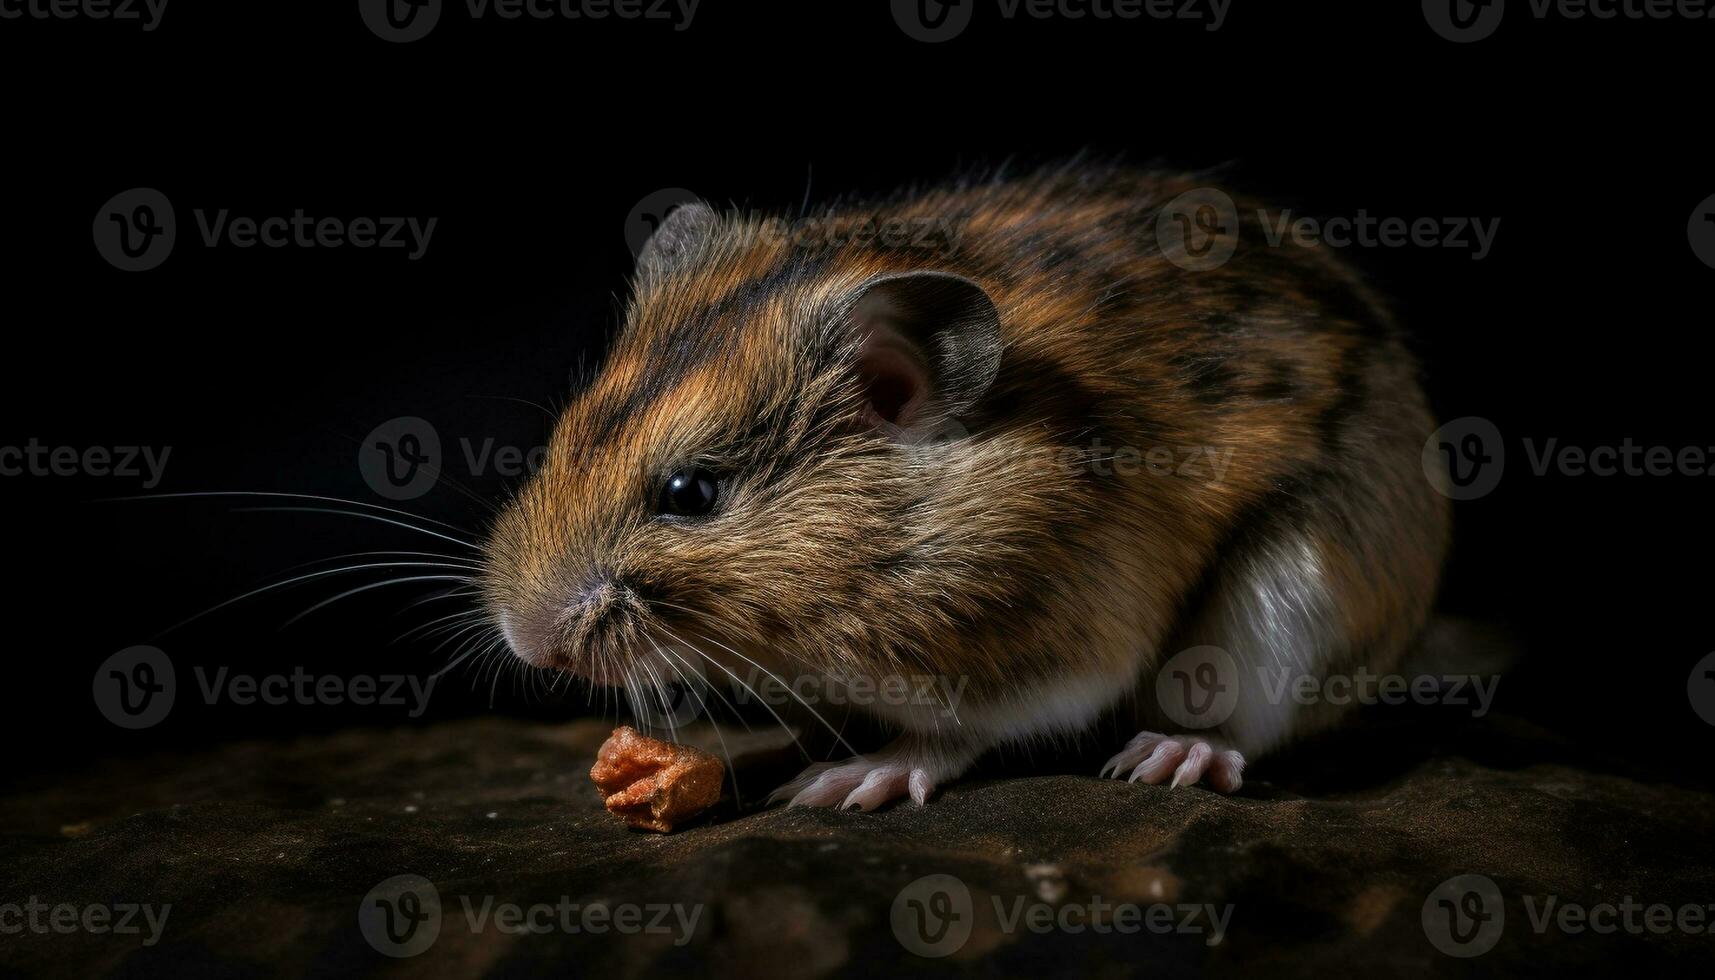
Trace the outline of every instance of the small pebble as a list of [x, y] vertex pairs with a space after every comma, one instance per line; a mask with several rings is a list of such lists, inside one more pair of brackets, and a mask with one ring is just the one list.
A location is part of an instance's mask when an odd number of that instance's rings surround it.
[[1026, 878], [1036, 884], [1038, 897], [1044, 902], [1057, 903], [1064, 899], [1068, 890], [1062, 869], [1055, 864], [1029, 864], [1025, 869]]

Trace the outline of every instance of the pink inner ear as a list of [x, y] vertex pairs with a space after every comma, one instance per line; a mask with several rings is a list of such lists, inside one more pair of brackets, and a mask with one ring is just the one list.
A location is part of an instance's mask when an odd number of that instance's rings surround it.
[[927, 372], [913, 352], [886, 338], [872, 334], [864, 343], [860, 353], [859, 370], [868, 398], [865, 421], [872, 426], [888, 425], [903, 428], [909, 426], [928, 398], [929, 382]]

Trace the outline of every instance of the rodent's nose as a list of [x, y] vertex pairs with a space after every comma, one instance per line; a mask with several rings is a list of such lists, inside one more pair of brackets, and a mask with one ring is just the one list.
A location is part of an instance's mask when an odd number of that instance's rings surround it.
[[592, 573], [572, 592], [565, 612], [566, 616], [579, 618], [584, 629], [595, 630], [623, 611], [625, 607], [635, 599], [635, 595], [626, 583], [611, 573], [604, 570]]
[[595, 612], [613, 601], [617, 588], [611, 576], [604, 573], [597, 573], [585, 579], [581, 586], [575, 590], [571, 598], [571, 606], [581, 612]]
[[625, 631], [625, 610], [634, 597], [626, 585], [606, 571], [589, 574], [573, 588], [538, 603], [526, 603], [501, 610], [497, 616], [499, 626], [508, 643], [519, 658], [534, 666], [578, 670], [587, 667], [585, 652], [592, 642], [599, 644]]

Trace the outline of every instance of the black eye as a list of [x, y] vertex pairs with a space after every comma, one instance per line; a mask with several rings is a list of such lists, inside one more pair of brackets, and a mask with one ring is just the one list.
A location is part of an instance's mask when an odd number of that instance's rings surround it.
[[709, 513], [717, 502], [719, 486], [714, 476], [706, 470], [688, 469], [675, 472], [669, 476], [662, 490], [658, 506], [658, 513], [682, 516], [697, 516]]

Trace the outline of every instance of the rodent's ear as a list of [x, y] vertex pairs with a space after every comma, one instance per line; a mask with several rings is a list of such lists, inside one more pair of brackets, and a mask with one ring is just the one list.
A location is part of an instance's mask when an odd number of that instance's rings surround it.
[[668, 273], [678, 270], [697, 250], [700, 244], [710, 235], [718, 220], [716, 212], [708, 205], [700, 201], [693, 201], [676, 206], [668, 213], [644, 244], [638, 255], [638, 269], [640, 273]]
[[868, 397], [866, 422], [910, 434], [923, 427], [945, 422], [973, 407], [993, 382], [999, 370], [1002, 346], [998, 310], [986, 292], [972, 280], [948, 273], [918, 272], [882, 276], [865, 284], [851, 302], [847, 323], [857, 332], [860, 372]]

